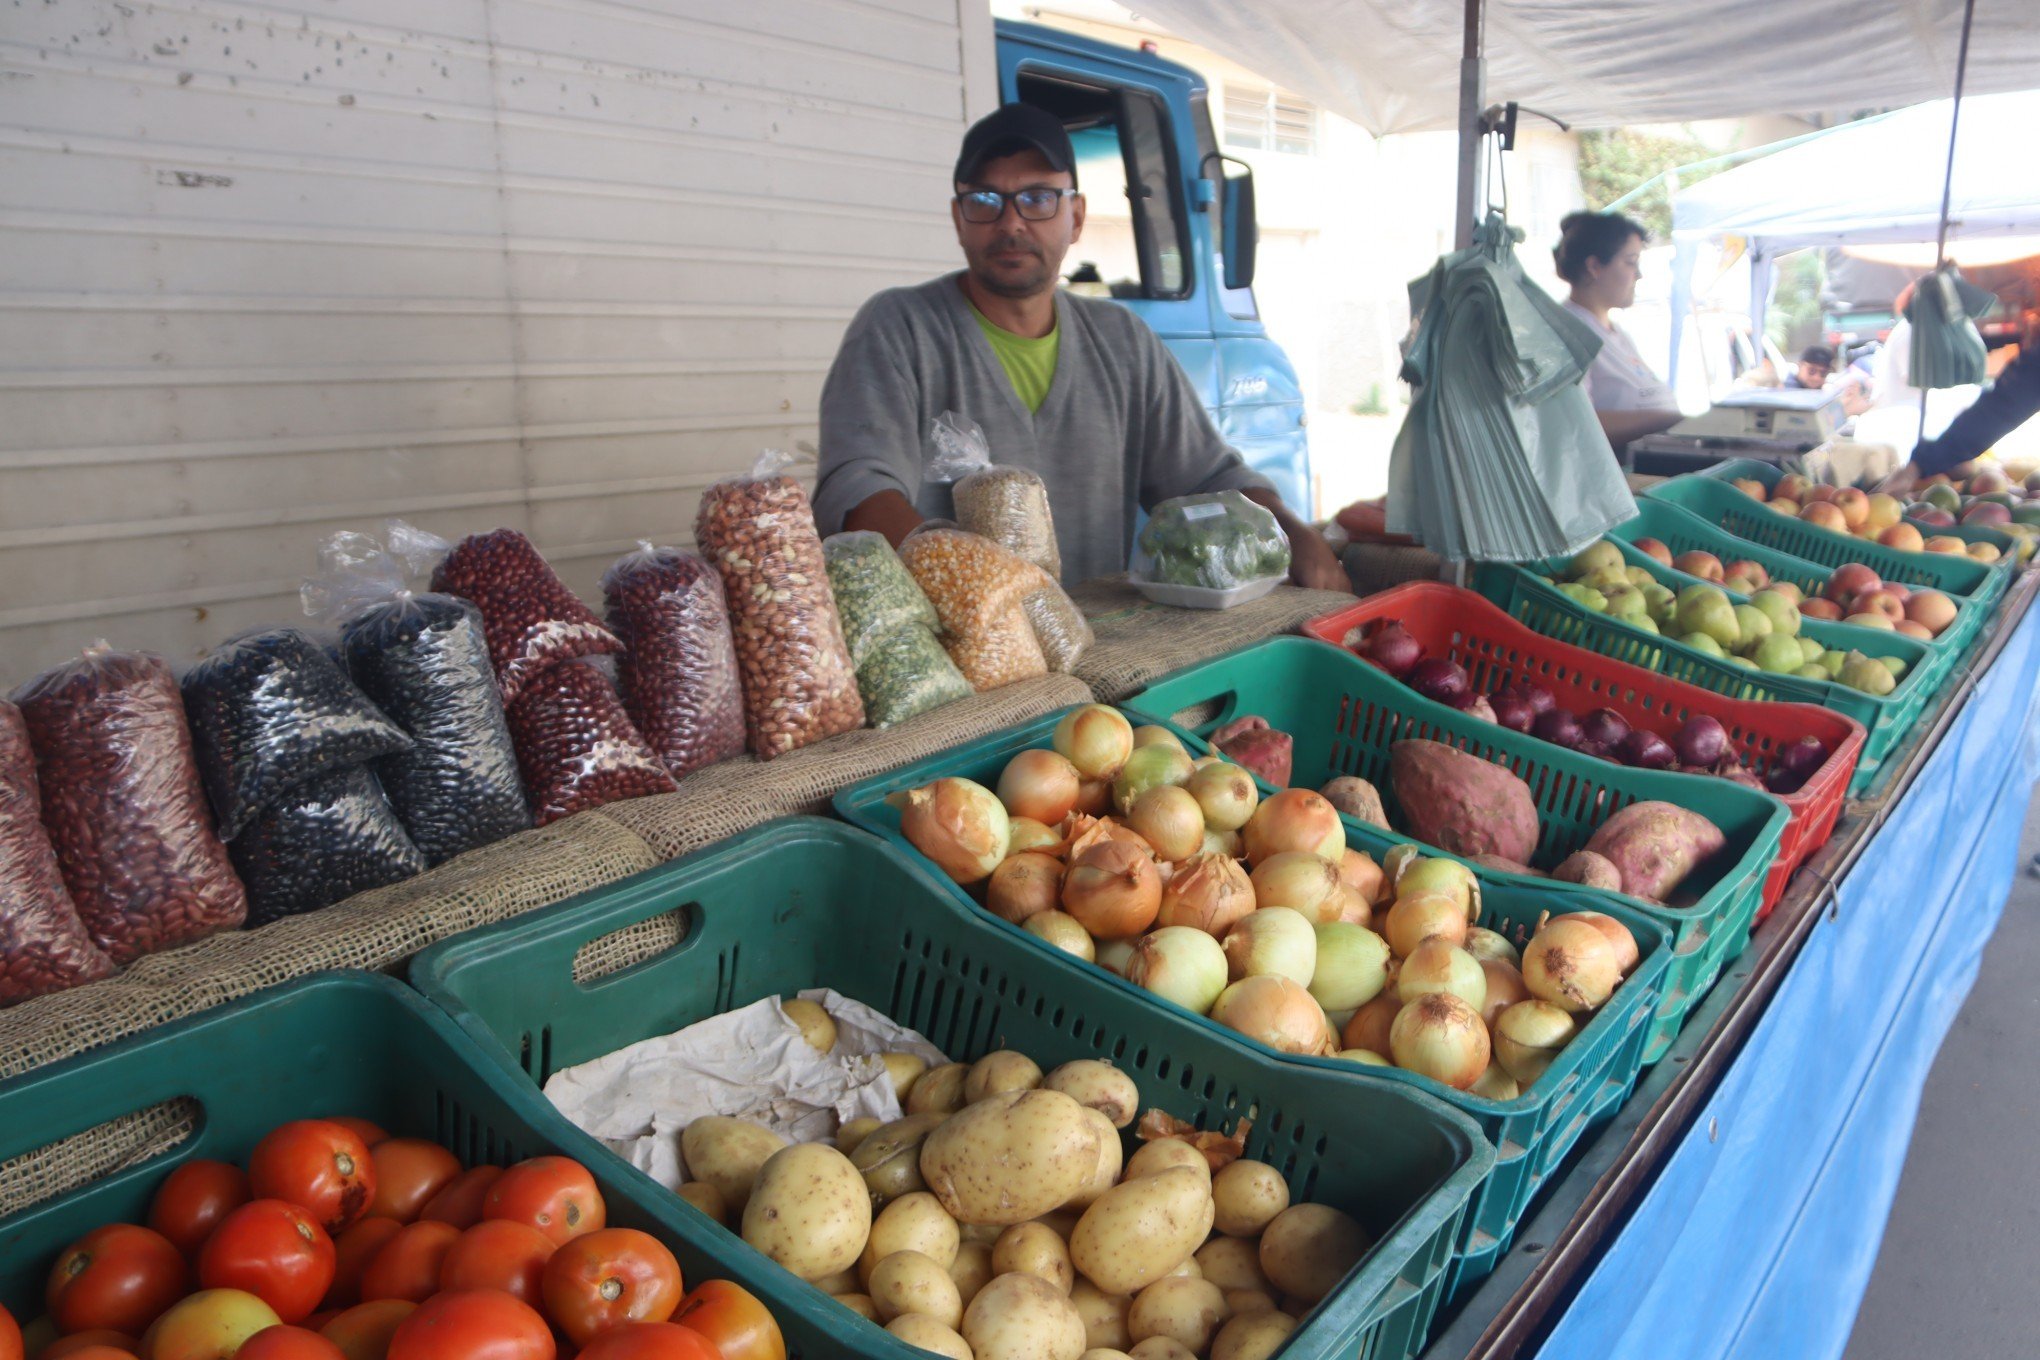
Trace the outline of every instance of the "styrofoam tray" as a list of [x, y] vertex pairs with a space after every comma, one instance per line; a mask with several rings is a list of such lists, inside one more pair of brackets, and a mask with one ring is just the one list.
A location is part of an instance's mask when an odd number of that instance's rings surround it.
[[1129, 581], [1139, 593], [1152, 602], [1176, 607], [1192, 609], [1222, 610], [1264, 597], [1287, 578], [1279, 576], [1267, 577], [1231, 588], [1220, 589], [1151, 582], [1136, 574], [1129, 574]]

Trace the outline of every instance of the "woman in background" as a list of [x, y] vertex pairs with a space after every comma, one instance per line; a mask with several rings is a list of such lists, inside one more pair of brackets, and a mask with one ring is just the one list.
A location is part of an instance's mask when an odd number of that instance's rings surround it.
[[1610, 311], [1633, 305], [1646, 233], [1641, 224], [1619, 214], [1574, 212], [1561, 221], [1561, 240], [1553, 252], [1558, 275], [1571, 286], [1566, 308], [1588, 324], [1603, 343], [1584, 380], [1593, 407], [1610, 442], [1618, 452], [1630, 441], [1666, 430], [1683, 418], [1670, 388], [1641, 357], [1632, 339], [1609, 319]]

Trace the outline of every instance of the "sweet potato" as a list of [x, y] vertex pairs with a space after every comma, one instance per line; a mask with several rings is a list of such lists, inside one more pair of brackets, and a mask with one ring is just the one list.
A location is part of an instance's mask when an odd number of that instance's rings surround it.
[[1255, 715], [1246, 715], [1222, 726], [1212, 734], [1211, 745], [1228, 758], [1278, 788], [1288, 788], [1291, 776], [1293, 743], [1290, 735], [1273, 729], [1265, 719]]
[[1388, 829], [1389, 823], [1378, 792], [1369, 781], [1353, 776], [1338, 776], [1328, 782], [1318, 791], [1343, 814], [1377, 827]]
[[1490, 854], [1482, 854], [1471, 857], [1476, 865], [1495, 870], [1519, 875], [1537, 877], [1551, 877], [1543, 872], [1521, 862]]
[[1619, 869], [1604, 856], [1591, 850], [1582, 850], [1571, 854], [1553, 870], [1552, 877], [1560, 881], [1619, 892], [1623, 890], [1623, 881]]
[[1469, 857], [1489, 855], [1527, 864], [1537, 848], [1540, 820], [1528, 785], [1506, 768], [1442, 744], [1423, 740], [1397, 741], [1391, 752], [1391, 787], [1402, 813], [1403, 831], [1451, 853]]
[[1625, 807], [1601, 825], [1589, 839], [1586, 849], [1605, 858], [1620, 876], [1622, 892], [1646, 900], [1664, 902], [1695, 869], [1726, 846], [1726, 836], [1715, 824], [1700, 814], [1664, 802], [1644, 801]]

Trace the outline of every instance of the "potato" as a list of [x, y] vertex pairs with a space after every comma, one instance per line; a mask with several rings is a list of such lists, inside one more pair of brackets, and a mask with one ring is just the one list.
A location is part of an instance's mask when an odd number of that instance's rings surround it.
[[1054, 1285], [1066, 1295], [1072, 1292], [1074, 1272], [1065, 1240], [1050, 1227], [1037, 1221], [1008, 1227], [993, 1247], [992, 1264], [995, 1276], [1010, 1273], [1032, 1274]]
[[927, 1060], [915, 1054], [896, 1052], [887, 1052], [880, 1055], [893, 1085], [896, 1097], [904, 1104], [921, 1075], [928, 1070]]
[[962, 1242], [949, 1269], [952, 1278], [957, 1284], [960, 1296], [967, 1304], [995, 1275], [991, 1262], [991, 1245], [980, 1242]]
[[1006, 1225], [998, 1224], [975, 1224], [965, 1223], [960, 1225], [961, 1240], [965, 1243], [980, 1243], [989, 1248], [1003, 1232]]
[[1123, 1149], [1119, 1133], [1105, 1113], [1088, 1107], [1083, 1110], [1084, 1118], [1095, 1126], [1098, 1138], [1098, 1159], [1090, 1181], [1067, 1201], [1065, 1208], [1080, 1211], [1088, 1207], [1118, 1182], [1123, 1166]]
[[693, 1120], [681, 1133], [681, 1151], [691, 1179], [709, 1183], [722, 1195], [728, 1214], [741, 1215], [751, 1195], [753, 1184], [764, 1162], [789, 1145], [783, 1137], [750, 1121], [720, 1116], [709, 1116]]
[[837, 1038], [837, 1025], [820, 1004], [811, 1000], [796, 998], [779, 1002], [784, 1016], [796, 1024], [806, 1042], [819, 1053], [827, 1054], [834, 1049]]
[[1013, 1224], [1027, 1221], [1058, 1208], [1089, 1183], [1098, 1161], [1097, 1131], [1074, 1100], [1058, 1092], [1031, 1090], [992, 1095], [952, 1116], [926, 1138], [919, 1157], [922, 1177], [950, 1214], [962, 1222]]
[[953, 1063], [930, 1069], [915, 1082], [907, 1097], [905, 1107], [910, 1114], [951, 1114], [962, 1108], [965, 1102], [962, 1091], [970, 1069], [967, 1064]]
[[860, 1256], [859, 1269], [867, 1277], [880, 1260], [897, 1252], [914, 1251], [930, 1257], [946, 1270], [954, 1262], [960, 1242], [960, 1228], [931, 1193], [918, 1191], [890, 1201], [873, 1221], [868, 1239]]
[[929, 1113], [909, 1116], [881, 1126], [860, 1143], [849, 1159], [862, 1177], [875, 1208], [881, 1208], [893, 1199], [926, 1189], [920, 1170], [920, 1154], [925, 1139], [944, 1122], [946, 1116]]
[[1093, 1348], [1085, 1351], [1078, 1360], [1132, 1360], [1131, 1356], [1125, 1351], [1115, 1348]]
[[864, 1139], [883, 1125], [883, 1121], [873, 1116], [863, 1116], [845, 1123], [839, 1128], [834, 1141], [837, 1149], [850, 1156]]
[[909, 1345], [955, 1360], [974, 1360], [973, 1352], [962, 1336], [951, 1327], [925, 1315], [909, 1313], [896, 1317], [887, 1324], [887, 1331]]
[[907, 1313], [924, 1314], [953, 1328], [961, 1321], [963, 1309], [960, 1292], [944, 1266], [922, 1253], [915, 1251], [902, 1251], [883, 1257], [872, 1272], [869, 1293], [882, 1319], [887, 1321]]
[[1309, 1203], [1290, 1206], [1271, 1222], [1260, 1241], [1259, 1262], [1268, 1279], [1287, 1296], [1311, 1305], [1323, 1298], [1364, 1254], [1370, 1243], [1366, 1230], [1350, 1216], [1330, 1206]]
[[1127, 1325], [1127, 1316], [1132, 1300], [1129, 1296], [1105, 1294], [1089, 1281], [1080, 1277], [1075, 1280], [1070, 1297], [1085, 1325], [1087, 1344], [1090, 1348], [1123, 1349], [1133, 1343]]
[[1203, 1279], [1201, 1267], [1193, 1254], [1182, 1261], [1162, 1278], [1183, 1277], [1181, 1278]]
[[964, 1100], [966, 1104], [974, 1104], [993, 1094], [1032, 1089], [1041, 1085], [1042, 1073], [1040, 1067], [1025, 1055], [1008, 1050], [1000, 1050], [987, 1055], [971, 1067], [965, 1081]]
[[1274, 1294], [1274, 1288], [1260, 1267], [1257, 1242], [1227, 1237], [1219, 1237], [1207, 1242], [1194, 1255], [1204, 1277], [1225, 1291], [1254, 1290]]
[[728, 1203], [720, 1191], [711, 1183], [696, 1180], [683, 1183], [676, 1192], [682, 1199], [724, 1227], [729, 1227], [732, 1221]]
[[1060, 1291], [1036, 1276], [1015, 1273], [996, 1276], [967, 1307], [961, 1331], [977, 1360], [1076, 1360], [1086, 1348], [1084, 1327], [1075, 1307]]
[[1280, 1348], [1297, 1326], [1296, 1320], [1283, 1313], [1273, 1310], [1237, 1315], [1220, 1329], [1211, 1347], [1210, 1360], [1266, 1360]]
[[850, 1293], [832, 1296], [835, 1301], [856, 1313], [876, 1323], [881, 1322], [874, 1302], [866, 1295], [859, 1293]]
[[842, 1294], [863, 1292], [858, 1270], [852, 1268], [843, 1270], [810, 1282], [817, 1289], [826, 1294], [833, 1296]]
[[1277, 1309], [1277, 1301], [1270, 1293], [1260, 1289], [1230, 1289], [1222, 1291], [1228, 1308], [1233, 1316]]
[[1200, 1355], [1207, 1349], [1220, 1326], [1230, 1317], [1219, 1287], [1201, 1279], [1169, 1277], [1148, 1286], [1134, 1297], [1127, 1319], [1129, 1332], [1137, 1343], [1160, 1335], [1174, 1340], [1192, 1352]]
[[1101, 1060], [1075, 1060], [1052, 1069], [1040, 1083], [1043, 1087], [1069, 1095], [1080, 1104], [1100, 1112], [1118, 1129], [1123, 1129], [1132, 1123], [1138, 1112], [1139, 1096], [1136, 1085], [1127, 1074]]
[[1047, 1227], [1066, 1243], [1073, 1232], [1080, 1215], [1080, 1211], [1064, 1208], [1040, 1216], [1031, 1221]]
[[1145, 1143], [1127, 1160], [1123, 1175], [1123, 1180], [1131, 1180], [1173, 1167], [1187, 1168], [1199, 1173], [1208, 1191], [1212, 1178], [1209, 1163], [1201, 1152], [1184, 1140], [1173, 1138], [1162, 1138]]
[[1184, 1347], [1172, 1338], [1157, 1336], [1135, 1345], [1129, 1353], [1130, 1360], [1197, 1360], [1196, 1353]]
[[1071, 1241], [1072, 1260], [1078, 1270], [1106, 1293], [1133, 1294], [1167, 1275], [1189, 1257], [1209, 1234], [1214, 1216], [1207, 1184], [1198, 1171], [1174, 1167], [1116, 1185], [1083, 1213]]
[[871, 1198], [851, 1161], [827, 1144], [800, 1144], [775, 1153], [760, 1170], [741, 1223], [744, 1240], [801, 1279], [813, 1280], [836, 1273], [856, 1263], [872, 1224]]
[[1215, 1209], [1215, 1228], [1229, 1237], [1257, 1238], [1271, 1221], [1289, 1206], [1290, 1194], [1286, 1181], [1275, 1168], [1263, 1162], [1241, 1159], [1228, 1164], [1213, 1177], [1212, 1192]]

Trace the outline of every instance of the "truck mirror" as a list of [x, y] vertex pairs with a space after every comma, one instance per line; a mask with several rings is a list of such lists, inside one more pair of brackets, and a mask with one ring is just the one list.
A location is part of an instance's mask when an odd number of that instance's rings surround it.
[[1220, 203], [1222, 255], [1225, 287], [1230, 291], [1250, 288], [1254, 278], [1258, 239], [1253, 173], [1251, 167], [1233, 158], [1223, 156], [1225, 175]]

